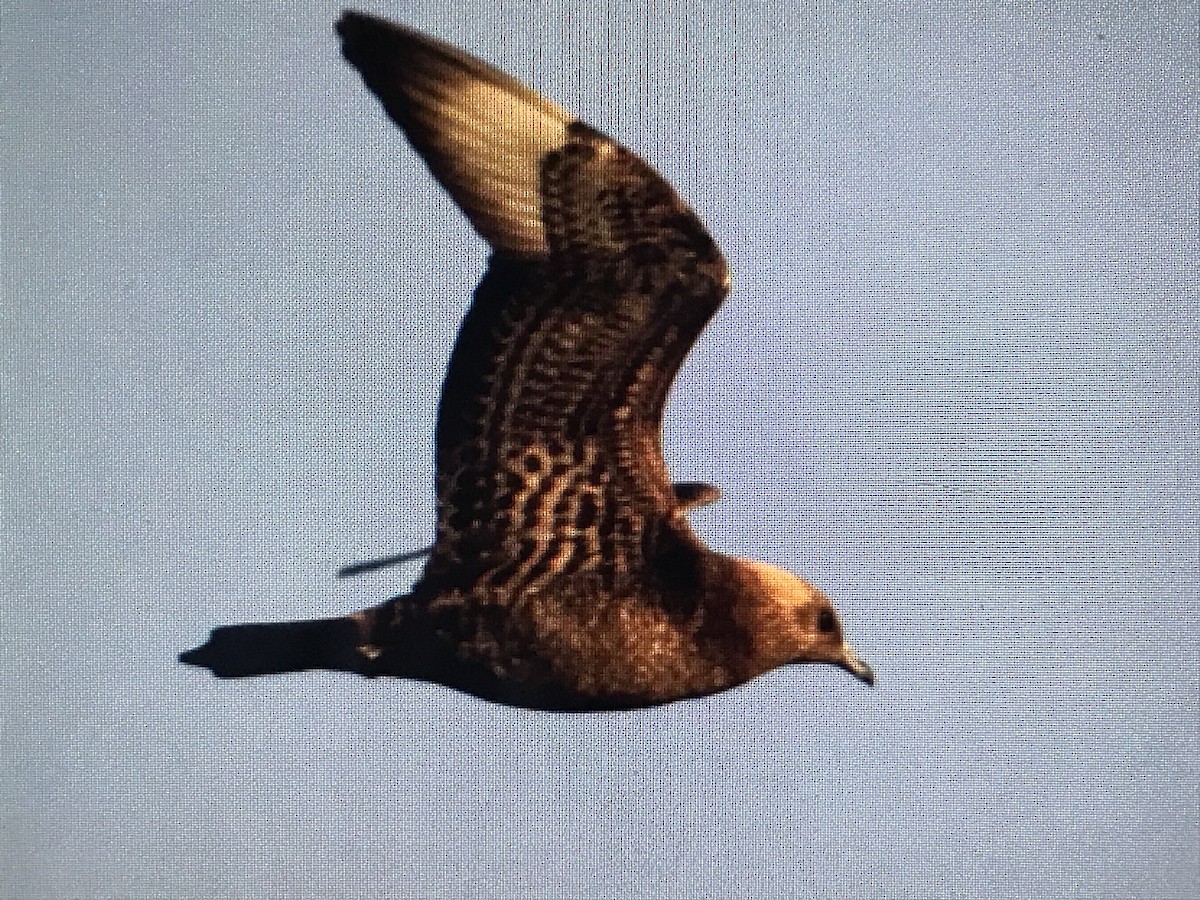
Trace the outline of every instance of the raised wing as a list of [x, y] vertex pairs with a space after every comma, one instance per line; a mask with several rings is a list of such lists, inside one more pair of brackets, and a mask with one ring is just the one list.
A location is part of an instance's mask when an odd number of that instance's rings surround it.
[[729, 290], [725, 261], [700, 222], [662, 177], [637, 157], [501, 72], [441, 42], [376, 18], [348, 12], [338, 24], [345, 54], [494, 252], [461, 328], [444, 384], [437, 422], [438, 521], [435, 547], [423, 581], [440, 591], [521, 593], [546, 588], [559, 579], [594, 575], [607, 591], [648, 579], [656, 565], [694, 543], [662, 458], [660, 436], [664, 400], [682, 360]]

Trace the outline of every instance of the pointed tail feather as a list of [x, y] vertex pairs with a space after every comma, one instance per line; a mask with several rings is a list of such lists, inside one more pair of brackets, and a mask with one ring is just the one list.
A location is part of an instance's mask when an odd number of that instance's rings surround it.
[[326, 669], [370, 674], [370, 661], [357, 649], [362, 642], [360, 625], [350, 617], [334, 619], [274, 623], [249, 623], [215, 628], [205, 644], [180, 654], [179, 659], [183, 663], [209, 669], [219, 678], [245, 677], [313, 669]]

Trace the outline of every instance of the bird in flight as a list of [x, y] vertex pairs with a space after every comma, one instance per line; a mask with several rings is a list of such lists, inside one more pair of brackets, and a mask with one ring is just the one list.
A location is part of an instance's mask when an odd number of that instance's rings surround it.
[[699, 219], [658, 173], [636, 155], [499, 70], [439, 40], [372, 16], [347, 11], [336, 25], [344, 54], [493, 252], [458, 334], [442, 388], [435, 433], [437, 525], [423, 574], [409, 593], [338, 619], [220, 626], [204, 645], [181, 655], [182, 660], [229, 678], [319, 668], [427, 680], [510, 705], [553, 710], [628, 709], [716, 693], [791, 663], [834, 663], [870, 685], [875, 675], [848, 643], [831, 600], [809, 582], [773, 565], [714, 552], [691, 529], [685, 513], [719, 496], [711, 485], [672, 483], [661, 450], [661, 425], [666, 396], [684, 357], [730, 290], [726, 261]]

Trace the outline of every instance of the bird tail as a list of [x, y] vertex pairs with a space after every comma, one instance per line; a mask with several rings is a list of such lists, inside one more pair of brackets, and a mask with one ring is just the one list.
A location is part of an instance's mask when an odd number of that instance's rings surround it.
[[312, 669], [324, 669], [372, 674], [372, 657], [364, 648], [362, 625], [358, 618], [349, 616], [333, 619], [270, 623], [248, 623], [219, 627], [213, 630], [205, 644], [180, 654], [179, 659], [183, 663], [209, 669], [219, 678], [235, 678], [281, 673]]

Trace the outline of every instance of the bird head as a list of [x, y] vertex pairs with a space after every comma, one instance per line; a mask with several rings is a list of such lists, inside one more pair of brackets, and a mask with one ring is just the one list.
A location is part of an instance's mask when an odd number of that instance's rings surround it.
[[752, 594], [757, 599], [758, 621], [753, 629], [765, 662], [772, 667], [792, 663], [829, 663], [843, 668], [868, 685], [874, 685], [874, 672], [845, 639], [840, 619], [829, 598], [808, 581], [776, 566], [754, 560], [740, 559], [742, 570]]

